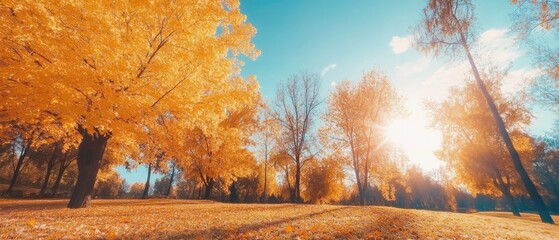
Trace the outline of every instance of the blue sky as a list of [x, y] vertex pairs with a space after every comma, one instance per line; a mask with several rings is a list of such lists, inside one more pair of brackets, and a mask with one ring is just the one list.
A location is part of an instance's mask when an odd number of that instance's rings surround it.
[[[437, 131], [428, 128], [428, 117], [422, 103], [428, 98], [440, 102], [446, 95], [449, 87], [461, 83], [468, 72], [468, 67], [461, 58], [451, 62], [441, 56], [436, 58], [425, 56], [409, 47], [410, 28], [419, 22], [423, 8], [427, 1], [410, 0], [392, 1], [354, 0], [339, 1], [329, 0], [241, 0], [241, 10], [258, 30], [253, 42], [262, 53], [256, 61], [246, 60], [242, 72], [242, 76], [257, 75], [264, 99], [273, 100], [278, 84], [293, 74], [303, 71], [315, 72], [322, 75], [321, 97], [326, 98], [336, 83], [344, 79], [357, 80], [364, 71], [377, 70], [386, 73], [400, 94], [406, 98], [406, 106], [411, 115], [402, 122], [409, 123], [410, 135], [404, 137], [408, 152], [415, 156], [410, 162], [420, 165], [426, 172], [439, 167], [441, 163], [431, 154], [438, 146], [440, 138]], [[532, 61], [527, 54], [527, 47], [516, 43], [512, 34], [508, 33], [511, 23], [511, 15], [516, 9], [509, 1], [501, 0], [483, 1], [474, 1], [477, 20], [475, 29], [480, 41], [473, 49], [479, 63], [490, 62], [500, 65], [511, 65], [510, 77], [505, 80], [504, 85], [505, 92], [513, 94], [524, 85], [526, 79], [542, 73], [531, 65]], [[552, 125], [555, 117], [549, 112], [534, 107], [534, 120], [530, 128], [533, 134], [541, 134]], [[129, 173], [119, 167], [119, 171], [130, 183], [146, 181], [146, 168], [140, 168]]]

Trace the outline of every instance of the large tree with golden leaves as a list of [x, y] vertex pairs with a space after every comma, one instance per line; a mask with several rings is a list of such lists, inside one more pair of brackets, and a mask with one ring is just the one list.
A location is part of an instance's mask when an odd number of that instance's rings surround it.
[[328, 111], [324, 117], [326, 123], [321, 133], [323, 142], [328, 143], [331, 149], [340, 153], [350, 160], [346, 163], [354, 170], [361, 206], [364, 205], [372, 169], [377, 173], [384, 171], [389, 154], [385, 129], [394, 118], [403, 113], [402, 99], [397, 93], [386, 75], [373, 71], [364, 74], [359, 82], [342, 81], [331, 94], [328, 101]]
[[[160, 131], [158, 120], [162, 117], [184, 120], [174, 126], [176, 131], [193, 128], [192, 124], [203, 118], [212, 125], [219, 125], [227, 116], [227, 109], [232, 112], [241, 107], [229, 97], [212, 94], [231, 87], [233, 81], [241, 81], [237, 75], [242, 62], [238, 58], [239, 54], [255, 58], [258, 54], [250, 40], [256, 30], [246, 22], [246, 17], [240, 12], [238, 0], [206, 0], [186, 1], [164, 0], [142, 1], [58, 1], [47, 3], [24, 0], [8, 0], [0, 3], [0, 94], [3, 103], [0, 107], [0, 120], [4, 128], [10, 121], [25, 122], [54, 118], [67, 131], [78, 131], [81, 136], [78, 157], [79, 176], [68, 206], [72, 208], [88, 207], [98, 170], [106, 148], [132, 149], [149, 136], [150, 131]], [[123, 158], [108, 158], [113, 162]]]
[[511, 138], [504, 121], [498, 110], [493, 98], [481, 78], [480, 74], [470, 51], [470, 47], [475, 38], [472, 29], [474, 22], [474, 7], [470, 0], [430, 0], [428, 4], [423, 10], [423, 19], [416, 28], [416, 47], [423, 52], [438, 55], [444, 52], [451, 56], [463, 51], [466, 55], [474, 76], [477, 85], [483, 96], [496, 123], [498, 132], [499, 132], [506, 146], [512, 162], [532, 200], [536, 206], [542, 222], [553, 223], [547, 207], [533, 182], [530, 178], [523, 164]]
[[[443, 138], [441, 148], [437, 152], [438, 157], [446, 162], [456, 175], [456, 179], [459, 184], [465, 184], [472, 193], [481, 193], [502, 196], [507, 200], [514, 215], [520, 216], [520, 211], [512, 194], [525, 192], [513, 165], [510, 161], [506, 147], [498, 131], [495, 123], [482, 95], [478, 90], [475, 82], [469, 80], [465, 86], [452, 88], [448, 99], [438, 104], [431, 103], [430, 108], [432, 116], [432, 125], [441, 130]], [[530, 166], [534, 158], [534, 143], [532, 138], [523, 130], [530, 121], [530, 113], [523, 104], [521, 100], [506, 98], [500, 93], [500, 84], [503, 74], [494, 72], [484, 76], [486, 85], [491, 93], [499, 110], [508, 124], [508, 128], [511, 133], [511, 138], [521, 157], [524, 165]]]

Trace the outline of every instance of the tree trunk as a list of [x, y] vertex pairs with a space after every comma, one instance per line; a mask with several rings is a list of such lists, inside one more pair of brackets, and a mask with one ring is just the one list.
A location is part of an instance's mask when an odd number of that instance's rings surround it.
[[514, 199], [514, 198], [508, 188], [507, 189], [504, 194], [508, 201], [511, 208], [511, 210], [514, 216], [516, 216], [520, 217], [520, 211]]
[[148, 195], [149, 191], [150, 183], [151, 171], [152, 167], [150, 162], [148, 165], [148, 171], [147, 178], [144, 189], [142, 197], [144, 199], [146, 199]]
[[300, 161], [299, 159], [296, 163], [296, 167], [295, 192], [295, 202], [299, 203], [303, 202], [302, 201], [300, 194], [300, 187], [301, 169]]
[[78, 166], [78, 178], [70, 199], [68, 204], [68, 208], [84, 208], [89, 207], [91, 203], [91, 199], [100, 165], [108, 140], [111, 136], [110, 132], [106, 134], [100, 134], [96, 129], [94, 133], [90, 133], [81, 126], [78, 126], [78, 130], [81, 134], [83, 138], [78, 148], [77, 164]]
[[525, 187], [529, 194], [531, 199], [535, 204], [541, 219], [545, 223], [554, 223], [544, 202], [536, 187], [528, 175], [520, 159], [519, 155], [514, 146], [506, 128], [503, 120], [499, 113], [494, 101], [485, 86], [485, 85], [481, 79], [480, 75], [472, 57], [468, 46], [464, 34], [460, 32], [462, 44], [467, 56], [473, 72], [476, 81], [493, 115], [500, 133], [506, 145], [516, 170], [520, 176]]
[[[363, 206], [367, 205], [367, 200], [366, 202], [367, 196], [367, 191], [368, 187], [369, 187], [367, 182], [366, 181], [362, 183], [362, 191], [360, 197], [360, 204]], [[371, 203], [369, 202], [369, 204], [373, 204]]]
[[60, 165], [56, 179], [54, 184], [52, 188], [52, 196], [55, 196], [59, 187], [61, 180], [65, 171], [68, 166], [66, 164], [67, 159], [67, 155], [64, 155], [61, 160]]
[[[356, 184], [358, 189], [359, 199], [359, 204], [362, 206], [364, 206], [364, 199], [363, 190], [361, 182], [359, 169], [358, 167], [357, 160], [354, 154], [353, 155], [353, 167], [356, 178]], [[353, 153], [353, 148], [352, 151]]]
[[363, 184], [362, 184], [360, 179], [358, 179], [356, 184], [358, 189], [359, 205], [363, 206], [365, 205], [363, 189]]
[[176, 165], [173, 165], [172, 171], [171, 173], [169, 185], [167, 189], [166, 196], [169, 196], [171, 191], [174, 178]]
[[213, 178], [209, 178], [211, 179], [209, 180], [207, 185], [206, 186], [205, 190], [204, 199], [209, 199], [211, 195], [211, 191], [213, 187], [214, 183], [214, 179]]
[[58, 144], [53, 151], [53, 153], [50, 159], [48, 160], [47, 165], [46, 173], [42, 187], [40, 191], [40, 195], [43, 196], [44, 196], [46, 191], [52, 170], [54, 167], [56, 161], [58, 148]]
[[20, 173], [22, 165], [30, 147], [32, 141], [30, 141], [26, 144], [28, 145], [22, 145], [23, 148], [22, 149], [15, 169], [9, 186], [6, 192], [8, 194], [10, 194], [17, 181], [17, 179]]
[[559, 189], [556, 184], [552, 184], [552, 188], [551, 186], [553, 194], [556, 199], [559, 200]]
[[237, 190], [236, 181], [234, 183], [233, 181], [229, 187], [230, 195], [230, 202], [235, 203], [237, 203], [239, 199]]
[[366, 168], [363, 174], [363, 180], [360, 179], [361, 175], [359, 172], [357, 167], [354, 167], [357, 181], [358, 192], [359, 194], [359, 203], [362, 207], [363, 206], [366, 204], [366, 196], [368, 185], [368, 171]]
[[264, 181], [263, 198], [263, 202], [266, 203], [267, 201], [267, 146], [266, 149], [264, 167]]
[[515, 201], [510, 191], [510, 184], [507, 185], [502, 179], [500, 172], [496, 170], [495, 169], [497, 177], [492, 179], [495, 186], [500, 189], [503, 195], [507, 200], [514, 216], [520, 216], [520, 212], [518, 206]]
[[285, 170], [286, 177], [286, 181], [288, 188], [290, 196], [290, 202], [295, 202], [295, 190], [292, 186], [290, 182], [289, 175], [289, 166], [286, 165]]

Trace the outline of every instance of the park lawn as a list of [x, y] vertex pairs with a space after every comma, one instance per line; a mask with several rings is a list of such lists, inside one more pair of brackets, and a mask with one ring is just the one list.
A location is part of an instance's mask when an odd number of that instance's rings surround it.
[[[455, 213], [370, 206], [366, 207], [350, 206], [321, 205], [271, 204], [228, 204], [209, 201], [156, 199], [144, 200], [94, 200], [91, 208], [83, 209], [65, 209], [67, 200], [28, 200], [0, 199], [0, 239], [92, 239], [213, 239], [333, 239], [355, 238], [362, 239], [437, 239], [441, 238], [460, 239], [559, 239], [559, 225], [542, 224], [536, 215], [524, 213], [522, 218], [513, 217], [510, 213]], [[555, 221], [559, 223], [559, 218], [555, 216]]]

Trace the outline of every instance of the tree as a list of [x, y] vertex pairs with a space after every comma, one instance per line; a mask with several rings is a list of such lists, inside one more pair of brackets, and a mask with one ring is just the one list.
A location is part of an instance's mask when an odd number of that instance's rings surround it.
[[144, 187], [142, 183], [136, 182], [130, 187], [130, 191], [128, 193], [129, 197], [134, 198], [141, 198], [143, 194]]
[[184, 150], [186, 154], [184, 158], [178, 158], [178, 166], [185, 170], [186, 177], [199, 177], [205, 188], [204, 199], [209, 199], [213, 188], [216, 182], [221, 180], [225, 180], [225, 185], [239, 177], [245, 176], [250, 173], [250, 170], [255, 168], [256, 163], [253, 155], [249, 152], [248, 148], [252, 143], [250, 138], [255, 131], [258, 123], [257, 116], [257, 106], [260, 100], [259, 95], [254, 95], [253, 89], [248, 91], [243, 95], [250, 96], [244, 108], [226, 113], [229, 116], [218, 125], [215, 129], [207, 128], [197, 128], [186, 133], [184, 140]]
[[512, 29], [518, 34], [518, 38], [523, 40], [529, 44], [531, 48], [530, 54], [534, 57], [535, 63], [545, 73], [533, 82], [533, 93], [539, 101], [549, 106], [555, 111], [559, 111], [559, 89], [557, 83], [559, 79], [559, 49], [555, 43], [559, 38], [559, 2], [555, 1], [541, 0], [513, 0], [512, 3], [518, 6], [514, 14], [514, 22]]
[[175, 177], [176, 173], [176, 165], [173, 161], [173, 163], [171, 163], [171, 167], [164, 176], [158, 179], [157, 178], [153, 187], [153, 194], [156, 195], [165, 196], [169, 197], [173, 191], [173, 181]]
[[406, 177], [406, 187], [409, 188], [410, 207], [414, 208], [425, 209], [429, 209], [448, 210], [450, 206], [448, 196], [443, 186], [435, 181], [430, 177], [423, 174], [417, 166], [413, 166], [407, 170]]
[[555, 1], [543, 0], [512, 0], [511, 3], [518, 6], [518, 14], [514, 16], [516, 17], [515, 27], [521, 37], [525, 37], [538, 28], [545, 30], [559, 30], [559, 15], [557, 14], [559, 11], [559, 3]]
[[149, 156], [151, 156], [146, 158], [150, 158], [149, 159], [147, 163], [147, 177], [146, 181], [144, 185], [144, 190], [142, 196], [142, 198], [146, 199], [148, 197], [150, 189], [151, 178], [151, 174], [154, 172], [162, 172], [162, 166], [164, 166], [166, 162], [164, 160], [164, 156], [165, 156], [164, 152], [158, 152], [153, 159], [150, 154]]
[[[465, 184], [472, 193], [478, 193], [504, 196], [508, 202], [514, 215], [520, 216], [520, 211], [512, 194], [524, 191], [514, 168], [510, 161], [506, 147], [499, 133], [483, 97], [478, 90], [475, 82], [468, 81], [464, 87], [451, 89], [450, 98], [439, 104], [430, 103], [430, 110], [433, 117], [432, 126], [441, 130], [443, 136], [441, 149], [437, 153], [438, 157], [446, 161], [456, 174], [456, 179]], [[506, 75], [496, 72], [484, 76], [486, 86], [494, 98], [499, 111], [504, 116], [511, 134], [511, 138], [523, 160], [523, 165], [530, 166], [533, 158], [533, 140], [523, 130], [530, 121], [530, 114], [520, 99], [507, 99], [500, 93], [500, 81]]]
[[559, 207], [558, 202], [559, 204], [559, 146], [557, 140], [557, 136], [559, 132], [559, 126], [556, 122], [553, 132], [539, 141], [535, 150], [534, 170], [535, 177], [540, 186], [545, 189], [547, 193], [553, 196], [556, 207]]
[[263, 165], [264, 176], [263, 177], [263, 189], [261, 198], [266, 203], [268, 195], [269, 170], [270, 170], [269, 166], [271, 155], [274, 151], [277, 151], [277, 146], [275, 142], [278, 138], [278, 133], [279, 127], [272, 114], [267, 106], [263, 106], [261, 109], [261, 119], [260, 128], [257, 134], [258, 150], [259, 154], [263, 159], [261, 165]]
[[307, 168], [307, 172], [303, 178], [305, 183], [304, 193], [307, 197], [310, 203], [336, 203], [341, 199], [344, 187], [343, 182], [345, 177], [342, 166], [340, 166], [340, 162], [332, 158], [324, 158], [326, 159], [317, 160], [309, 162], [309, 166]]
[[280, 133], [282, 144], [285, 148], [284, 150], [292, 160], [295, 166], [295, 178], [292, 192], [290, 197], [291, 202], [301, 202], [301, 169], [305, 162], [313, 157], [312, 147], [313, 129], [315, 123], [317, 119], [318, 107], [321, 103], [319, 97], [320, 79], [318, 75], [304, 72], [290, 77], [285, 85], [278, 88], [275, 105], [273, 112], [273, 116], [281, 127]]
[[516, 170], [520, 176], [525, 187], [536, 206], [542, 222], [549, 223], [554, 223], [545, 204], [532, 180], [530, 178], [522, 163], [519, 155], [507, 130], [505, 123], [502, 118], [493, 99], [481, 78], [478, 70], [470, 51], [470, 47], [474, 37], [471, 28], [474, 19], [473, 6], [470, 0], [430, 0], [427, 7], [423, 9], [423, 18], [420, 24], [416, 28], [416, 47], [421, 51], [438, 55], [443, 51], [452, 55], [462, 49], [467, 57], [477, 84], [492, 114], [498, 128], [498, 130], [506, 146]]
[[[249, 40], [256, 32], [240, 11], [238, 0], [180, 2], [161, 0], [145, 2], [95, 2], [83, 1], [53, 2], [47, 7], [35, 1], [20, 1], [10, 0], [0, 3], [0, 79], [2, 87], [0, 95], [4, 104], [0, 108], [0, 122], [5, 123], [9, 121], [31, 122], [36, 119], [57, 119], [60, 125], [68, 131], [76, 129], [80, 135], [78, 151], [77, 162], [79, 175], [68, 208], [79, 208], [89, 206], [93, 188], [106, 148], [132, 149], [136, 142], [147, 138], [146, 129], [156, 129], [158, 116], [169, 115], [184, 122], [180, 126], [186, 129], [192, 128], [191, 123], [206, 118], [213, 126], [225, 118], [224, 109], [230, 106], [226, 98], [218, 99], [212, 93], [228, 89], [231, 81], [239, 78], [241, 62], [238, 57], [243, 54], [253, 59], [259, 54]], [[112, 160], [124, 161], [122, 156]]]
[[156, 180], [153, 187], [153, 195], [166, 196], [166, 192], [169, 185], [169, 178], [165, 176], [164, 177], [156, 179]]
[[43, 154], [44, 160], [47, 166], [46, 165], [45, 177], [40, 191], [40, 195], [45, 196], [51, 174], [52, 170], [53, 170], [56, 163], [56, 161], [60, 156], [62, 152], [62, 144], [59, 140], [59, 142], [56, 142], [52, 145], [48, 145], [49, 148], [53, 148], [50, 152], [45, 149]]
[[100, 198], [115, 198], [122, 197], [119, 195], [123, 192], [121, 190], [124, 180], [120, 176], [120, 174], [111, 169], [106, 175], [105, 177], [99, 179], [96, 183], [94, 194], [95, 197]]
[[378, 172], [383, 171], [383, 165], [389, 156], [386, 143], [387, 139], [383, 126], [387, 126], [395, 117], [402, 113], [402, 105], [401, 98], [396, 92], [385, 75], [374, 71], [370, 71], [364, 74], [359, 82], [355, 83], [344, 81], [336, 87], [335, 91], [330, 95], [328, 103], [328, 111], [325, 116], [325, 127], [322, 134], [325, 142], [331, 142], [331, 149], [337, 149], [348, 160], [347, 164], [353, 169], [359, 195], [360, 204], [364, 206], [372, 168]]
[[[39, 145], [35, 142], [40, 134], [40, 130], [33, 125], [29, 124], [15, 124], [14, 121], [8, 121], [6, 125], [11, 125], [12, 128], [9, 131], [8, 139], [12, 139], [12, 143], [10, 143], [14, 145], [14, 151], [18, 152], [18, 156], [11, 179], [9, 186], [6, 192], [9, 195], [17, 182], [19, 176], [26, 164], [29, 164], [25, 160], [32, 148], [32, 144]], [[6, 132], [3, 133], [6, 134]]]
[[172, 167], [169, 179], [169, 182], [166, 193], [164, 194], [168, 197], [169, 196], [172, 190], [173, 184], [174, 184], [174, 180], [176, 172], [176, 166], [177, 168], [176, 162], [172, 162]]
[[58, 159], [59, 166], [55, 181], [52, 187], [52, 196], [56, 196], [57, 193], [64, 174], [68, 168], [74, 161], [77, 157], [77, 148], [73, 147], [71, 147], [65, 151]]

